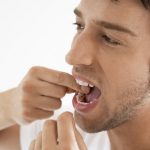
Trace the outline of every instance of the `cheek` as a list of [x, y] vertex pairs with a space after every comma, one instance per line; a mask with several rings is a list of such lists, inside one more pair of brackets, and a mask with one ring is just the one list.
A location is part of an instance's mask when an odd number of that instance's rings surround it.
[[[107, 90], [104, 92], [106, 92], [105, 94], [107, 98], [109, 103], [112, 103], [112, 105], [116, 105], [117, 102], [120, 101], [118, 97], [125, 96], [127, 97], [121, 99], [126, 99], [127, 102], [129, 99], [128, 97], [130, 92], [130, 96], [136, 96], [134, 92], [136, 92], [136, 91], [140, 93], [144, 92], [148, 87], [147, 87], [149, 84], [149, 67], [145, 62], [145, 66], [144, 63], [139, 61], [136, 61], [131, 63], [127, 62], [121, 63], [113, 63], [110, 68], [110, 65], [106, 67], [105, 65], [105, 76], [107, 80], [108, 81], [106, 85], [105, 85]], [[138, 96], [138, 93], [137, 94]]]
[[[141, 82], [149, 80], [149, 64], [143, 59], [134, 58], [128, 59], [119, 58], [121, 59], [116, 58], [115, 60], [104, 62], [102, 62], [103, 69], [105, 78], [107, 79], [109, 86], [118, 87], [118, 88], [123, 86], [127, 87], [133, 84], [133, 85], [139, 82]], [[106, 60], [110, 60], [112, 59], [108, 59]]]

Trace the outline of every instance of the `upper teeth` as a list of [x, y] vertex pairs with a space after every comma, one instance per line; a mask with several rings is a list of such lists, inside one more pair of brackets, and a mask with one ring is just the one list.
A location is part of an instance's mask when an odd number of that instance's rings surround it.
[[85, 86], [94, 87], [94, 85], [88, 83], [80, 80], [78, 79], [76, 79], [77, 84], [82, 85], [80, 86]]

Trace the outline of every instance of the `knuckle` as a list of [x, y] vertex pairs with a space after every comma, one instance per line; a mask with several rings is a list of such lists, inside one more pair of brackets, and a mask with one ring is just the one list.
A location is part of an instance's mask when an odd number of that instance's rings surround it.
[[31, 92], [31, 91], [34, 87], [31, 81], [24, 81], [24, 83], [22, 85], [22, 90], [25, 92]]
[[26, 119], [31, 117], [31, 113], [32, 113], [30, 109], [24, 108], [22, 114], [23, 118]]
[[55, 106], [55, 109], [59, 109], [62, 105], [62, 102], [59, 100], [58, 100]]
[[23, 108], [22, 115], [22, 119], [26, 121], [24, 122], [31, 123], [35, 120], [32, 116], [31, 117], [32, 111], [26, 108], [24, 110]]
[[[54, 115], [54, 112], [52, 111], [50, 111], [48, 117], [50, 117]], [[47, 119], [47, 116], [46, 117]]]
[[58, 120], [63, 121], [63, 122], [67, 120], [66, 119], [73, 117], [71, 116], [73, 115], [69, 112], [65, 112], [61, 114], [58, 118]]
[[44, 123], [43, 128], [45, 129], [50, 127], [51, 126], [55, 125], [56, 123], [56, 121], [54, 120], [46, 120]]
[[24, 119], [27, 118], [28, 114], [27, 110], [25, 108], [22, 113], [22, 115]]
[[30, 76], [34, 76], [38, 73], [41, 68], [42, 67], [36, 66], [34, 66], [30, 68], [29, 72], [28, 72]]
[[57, 80], [59, 83], [63, 83], [65, 79], [65, 74], [67, 74], [63, 72], [59, 72], [57, 75]]

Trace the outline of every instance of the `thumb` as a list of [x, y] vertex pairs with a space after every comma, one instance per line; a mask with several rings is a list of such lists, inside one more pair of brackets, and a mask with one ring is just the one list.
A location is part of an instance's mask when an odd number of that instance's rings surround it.
[[75, 122], [73, 116], [73, 114], [69, 112], [66, 112], [62, 114], [58, 117], [57, 126], [58, 130], [58, 134], [59, 144], [62, 146], [66, 146], [73, 150], [87, 150], [86, 146], [83, 139], [80, 134], [77, 130], [75, 126]]

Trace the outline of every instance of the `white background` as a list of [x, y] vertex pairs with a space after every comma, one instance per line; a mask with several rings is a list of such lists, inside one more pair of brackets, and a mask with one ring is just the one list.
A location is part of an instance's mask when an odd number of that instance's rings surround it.
[[[71, 43], [73, 36], [75, 33], [75, 28], [72, 24], [75, 20], [73, 10], [79, 2], [79, 0], [0, 0], [0, 92], [8, 89], [18, 85], [27, 72], [32, 66], [36, 66], [38, 65], [60, 70], [62, 71], [71, 72], [71, 66], [67, 65], [64, 59], [67, 52], [70, 48]], [[88, 149], [99, 149], [99, 146], [105, 146], [105, 140], [104, 136], [100, 137], [94, 135], [90, 138], [83, 137], [88, 144]], [[70, 105], [66, 105], [71, 109], [70, 101], [64, 101]], [[25, 142], [28, 138], [22, 141]], [[24, 146], [27, 146], [26, 142]], [[97, 143], [101, 142], [100, 145]]]
[[75, 32], [75, 27], [71, 24], [75, 21], [74, 17], [73, 10], [78, 4], [79, 0], [0, 0], [0, 92], [18, 85], [21, 80], [32, 66], [36, 66], [38, 65], [69, 72], [71, 71], [71, 67], [64, 62], [65, 55], [70, 48], [72, 38]]

